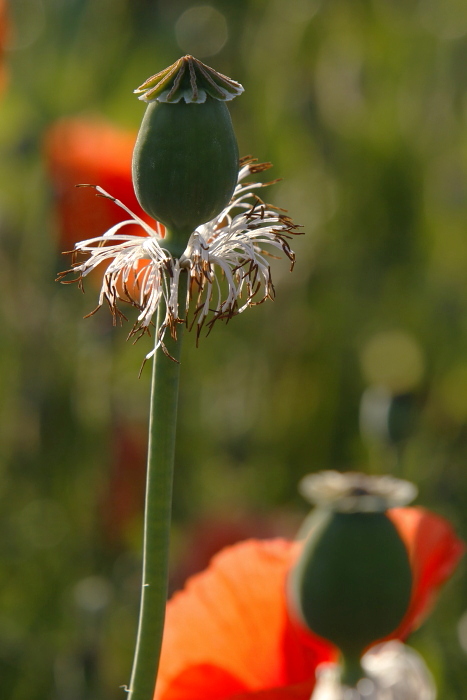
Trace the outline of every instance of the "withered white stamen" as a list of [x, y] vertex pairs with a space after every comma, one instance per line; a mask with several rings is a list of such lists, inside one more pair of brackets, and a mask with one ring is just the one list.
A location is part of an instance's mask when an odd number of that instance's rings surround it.
[[[90, 315], [94, 313], [106, 302], [111, 310], [115, 323], [126, 318], [117, 307], [118, 301], [129, 303], [138, 309], [140, 313], [129, 335], [137, 339], [149, 331], [153, 317], [163, 299], [166, 315], [157, 330], [157, 344], [147, 357], [151, 357], [159, 346], [168, 354], [164, 341], [166, 329], [176, 338], [177, 324], [186, 322], [189, 329], [196, 325], [198, 338], [205, 324], [209, 333], [216, 320], [226, 320], [252, 306], [274, 298], [274, 289], [267, 257], [272, 255], [263, 246], [284, 252], [293, 266], [295, 257], [288, 242], [291, 236], [299, 233], [296, 226], [284, 211], [263, 202], [255, 191], [272, 183], [259, 183], [243, 182], [246, 176], [269, 168], [271, 164], [259, 164], [250, 157], [241, 160], [237, 186], [230, 203], [216, 218], [198, 227], [189, 238], [186, 249], [178, 260], [165, 248], [159, 224], [153, 228], [99, 186], [92, 185], [100, 196], [110, 199], [127, 212], [131, 217], [115, 225], [100, 236], [77, 243], [73, 252], [74, 259], [71, 268], [59, 274], [58, 280], [68, 282], [77, 281], [81, 287], [84, 278], [101, 263], [108, 262], [97, 307]], [[189, 276], [187, 299], [179, 300], [179, 279], [184, 269]], [[121, 232], [124, 227], [136, 224], [142, 228], [145, 235], [133, 235]], [[77, 254], [84, 254], [88, 256], [84, 262], [76, 262]], [[69, 273], [77, 273], [78, 277], [73, 280], [63, 280]], [[181, 319], [179, 308], [186, 317]], [[226, 281], [226, 290], [222, 284], [222, 279]]]

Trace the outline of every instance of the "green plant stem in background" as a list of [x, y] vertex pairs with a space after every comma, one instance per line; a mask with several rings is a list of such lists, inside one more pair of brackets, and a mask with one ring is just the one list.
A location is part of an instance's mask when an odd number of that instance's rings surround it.
[[[173, 470], [177, 414], [181, 348], [183, 328], [180, 324], [175, 342], [171, 338], [165, 343], [174, 360], [167, 357], [160, 347], [156, 352], [153, 366], [150, 417], [144, 528], [142, 588], [138, 632], [128, 698], [132, 700], [152, 700], [154, 691], [159, 661], [164, 623], [167, 594], [168, 564], [172, 501]], [[183, 271], [180, 282], [180, 299], [186, 294], [187, 275]], [[161, 308], [158, 313], [165, 313], [165, 309]]]
[[342, 685], [347, 686], [354, 689], [359, 680], [366, 676], [361, 664], [360, 657], [357, 656], [353, 657], [343, 654], [341, 659], [342, 665], [342, 670], [341, 681]]

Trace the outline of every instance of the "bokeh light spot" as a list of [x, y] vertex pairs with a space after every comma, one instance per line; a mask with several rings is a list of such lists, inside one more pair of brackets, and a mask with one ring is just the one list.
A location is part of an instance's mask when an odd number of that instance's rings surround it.
[[371, 338], [364, 347], [361, 353], [361, 364], [363, 373], [368, 383], [382, 386], [395, 394], [413, 390], [420, 382], [424, 373], [424, 359], [422, 351], [417, 341], [410, 335], [404, 331], [397, 330], [379, 333]]
[[96, 613], [105, 608], [111, 600], [111, 586], [108, 580], [101, 576], [91, 576], [80, 580], [75, 586], [73, 593], [75, 602], [78, 608], [87, 612]]
[[228, 36], [227, 22], [223, 14], [210, 5], [203, 5], [190, 7], [180, 16], [175, 25], [175, 33], [177, 42], [182, 50], [197, 57], [205, 57], [212, 56], [220, 52], [227, 42]]
[[357, 689], [362, 697], [363, 698], [367, 697], [370, 698], [372, 697], [375, 691], [375, 684], [371, 679], [367, 678], [362, 678], [357, 684]]

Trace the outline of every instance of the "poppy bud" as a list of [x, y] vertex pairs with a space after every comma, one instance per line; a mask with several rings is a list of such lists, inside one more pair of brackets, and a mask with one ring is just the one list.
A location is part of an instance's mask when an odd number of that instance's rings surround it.
[[417, 426], [420, 407], [420, 396], [412, 392], [393, 394], [384, 387], [376, 386], [370, 386], [363, 394], [360, 406], [360, 424], [362, 433], [364, 437], [397, 447], [404, 444], [406, 440], [412, 436]]
[[230, 201], [237, 182], [239, 162], [237, 144], [229, 112], [224, 102], [243, 92], [242, 86], [190, 56], [185, 56], [168, 68], [147, 80], [136, 92], [142, 94], [140, 98], [149, 103], [135, 144], [132, 167], [135, 192], [139, 202], [146, 213], [165, 225], [183, 250], [190, 235], [196, 227], [216, 217]]
[[[290, 586], [293, 606], [305, 624], [314, 632], [338, 646], [347, 661], [358, 662], [366, 647], [394, 631], [402, 620], [410, 602], [412, 577], [407, 550], [395, 527], [385, 513], [389, 499], [386, 489], [379, 486], [385, 479], [395, 483], [395, 489], [404, 492], [404, 482], [386, 477], [378, 479], [355, 474], [342, 475], [332, 471], [308, 478], [304, 488], [313, 492], [309, 495], [319, 503], [308, 522], [308, 532], [301, 557], [291, 575]], [[346, 485], [336, 497], [329, 498], [329, 481], [335, 478]], [[398, 504], [412, 498], [415, 490], [407, 488], [404, 497], [395, 500]], [[327, 493], [324, 502], [316, 494], [316, 490]]]

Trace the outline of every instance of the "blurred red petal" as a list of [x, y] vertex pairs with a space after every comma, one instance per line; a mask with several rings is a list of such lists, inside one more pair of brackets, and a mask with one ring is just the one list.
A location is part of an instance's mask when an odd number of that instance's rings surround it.
[[131, 175], [131, 164], [136, 132], [120, 129], [100, 119], [69, 118], [61, 120], [51, 126], [45, 136], [44, 147], [45, 157], [54, 189], [58, 213], [61, 249], [71, 250], [76, 242], [103, 234], [109, 227], [129, 217], [114, 202], [101, 198], [95, 198], [95, 191], [74, 187], [78, 184], [94, 184], [99, 185], [147, 221], [152, 221], [140, 208], [133, 190]]
[[[225, 550], [215, 557], [207, 571], [191, 578], [184, 591], [175, 595], [168, 605], [166, 624], [156, 695], [157, 700], [194, 700], [195, 696], [185, 683], [192, 673], [197, 683], [197, 692], [204, 693], [204, 699], [215, 700], [234, 697], [243, 687], [247, 695], [267, 689], [279, 689], [306, 679], [308, 693], [313, 683], [314, 671], [318, 663], [331, 657], [333, 653], [328, 644], [307, 634], [307, 643], [303, 644], [303, 633], [295, 629], [288, 615], [285, 596], [285, 581], [287, 573], [299, 550], [298, 544], [280, 539], [267, 541], [250, 540]], [[188, 688], [184, 696], [179, 692], [182, 687]], [[278, 698], [285, 695], [269, 695]]]
[[453, 573], [465, 550], [465, 545], [456, 535], [448, 521], [432, 512], [420, 507], [391, 508], [387, 513], [396, 526], [407, 547], [414, 576], [414, 584], [411, 603], [408, 611], [401, 625], [391, 637], [405, 638], [410, 632], [420, 625], [433, 607], [438, 590]]
[[244, 693], [234, 695], [228, 700], [309, 700], [315, 684], [314, 680], [295, 685], [291, 685], [279, 688], [268, 689], [263, 691]]
[[234, 676], [214, 666], [207, 664], [201, 665], [189, 668], [172, 681], [163, 700], [220, 700], [227, 698], [234, 700], [309, 700], [314, 686], [314, 680], [295, 685], [256, 691], [245, 690]]
[[163, 696], [164, 700], [208, 700], [222, 700], [227, 697], [236, 697], [239, 692], [239, 698], [243, 696], [244, 685], [234, 676], [228, 672], [216, 666], [209, 664], [198, 664], [200, 665], [191, 666], [184, 670], [179, 675], [172, 679]]
[[213, 513], [200, 517], [191, 523], [187, 537], [187, 542], [181, 557], [174, 568], [171, 578], [173, 590], [181, 589], [188, 578], [208, 567], [213, 556], [225, 548], [248, 539], [272, 539], [279, 536], [283, 536], [288, 527], [292, 536], [296, 530], [299, 523], [294, 516], [276, 509], [268, 515], [236, 510], [231, 512]]

